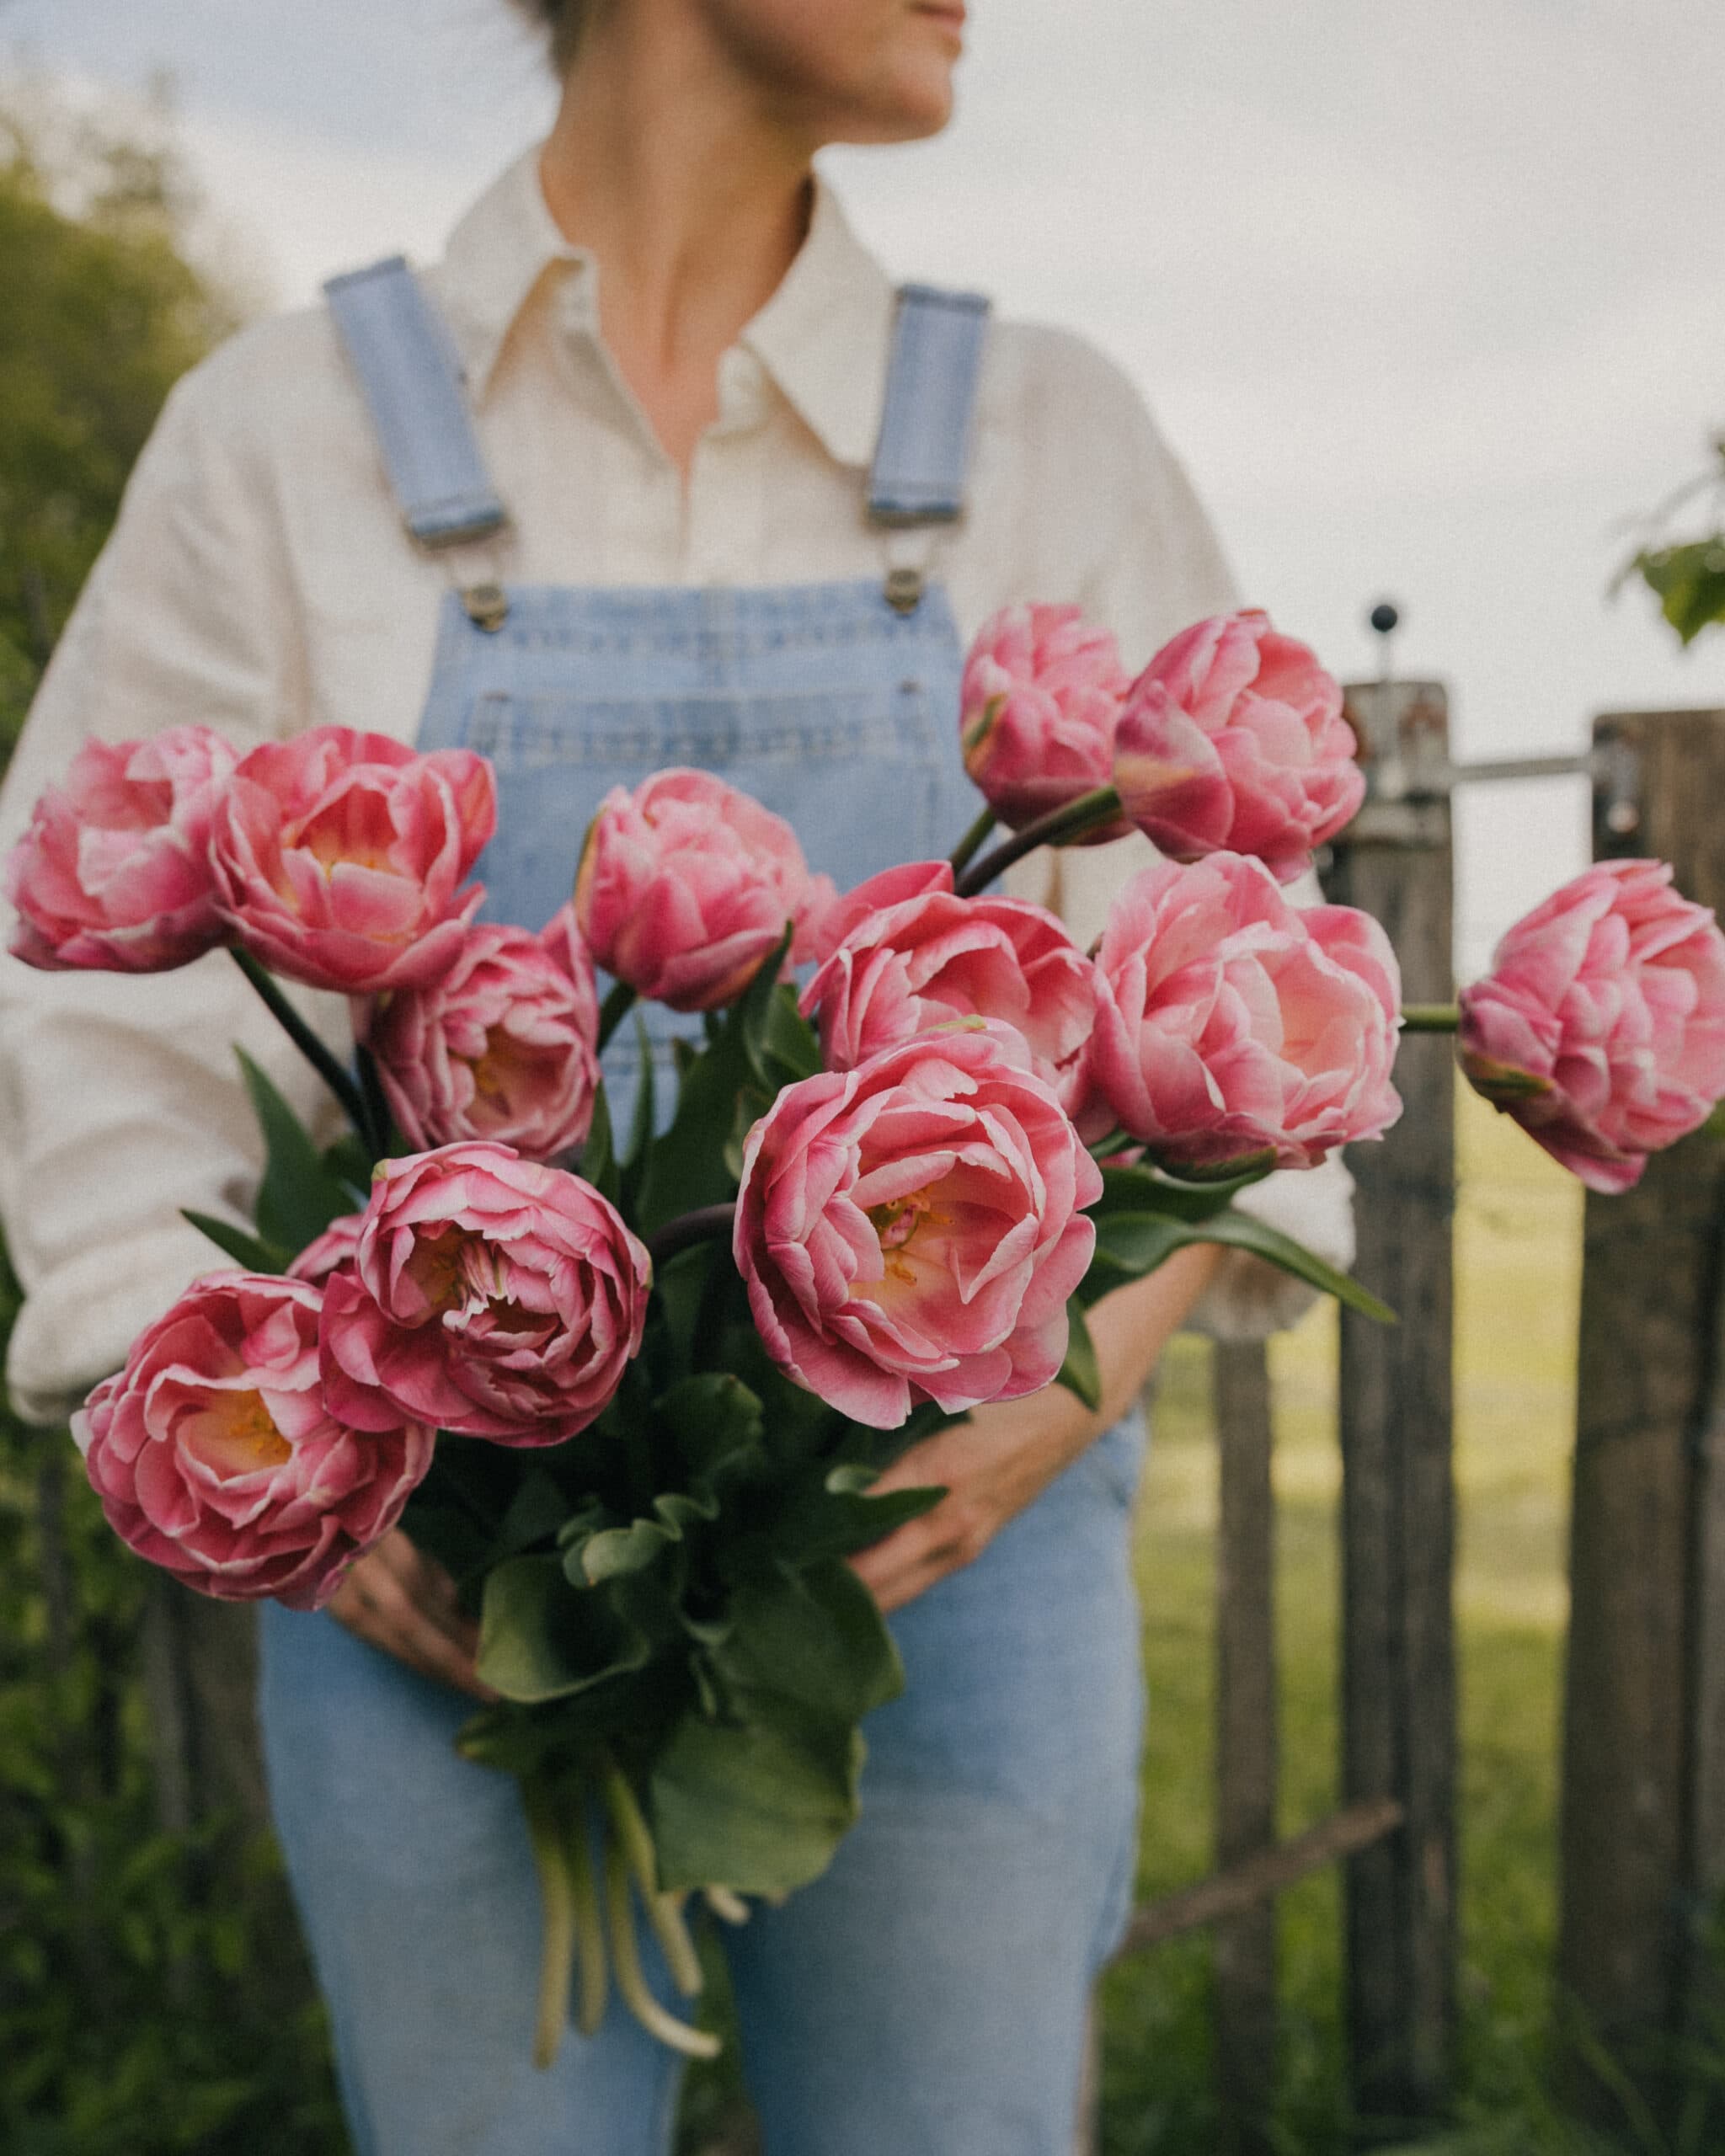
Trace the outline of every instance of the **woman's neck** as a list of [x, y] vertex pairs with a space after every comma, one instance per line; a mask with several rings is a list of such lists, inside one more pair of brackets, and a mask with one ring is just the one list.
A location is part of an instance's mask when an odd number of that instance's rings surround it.
[[570, 79], [540, 168], [547, 204], [562, 230], [599, 262], [601, 328], [608, 348], [669, 456], [686, 473], [700, 434], [717, 414], [718, 360], [780, 284], [807, 231], [814, 143], [793, 120], [763, 109], [762, 94], [683, 24], [670, 36], [656, 29], [658, 10], [617, 9], [601, 13]]

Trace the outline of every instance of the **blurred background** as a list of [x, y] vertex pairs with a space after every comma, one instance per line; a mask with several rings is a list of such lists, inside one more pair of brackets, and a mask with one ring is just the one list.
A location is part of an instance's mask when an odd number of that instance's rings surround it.
[[[1607, 594], [1656, 504], [1706, 462], [1725, 410], [1723, 13], [1712, 0], [975, 0], [959, 120], [937, 144], [828, 161], [859, 227], [896, 274], [984, 286], [1006, 311], [1081, 329], [1134, 374], [1215, 513], [1247, 594], [1353, 679], [1382, 663], [1364, 617], [1385, 596], [1402, 608], [1395, 669], [1449, 684], [1457, 750], [1473, 758], [1579, 749], [1599, 709], [1725, 704], [1725, 631], [1680, 648], [1641, 583]], [[549, 116], [538, 49], [495, 0], [0, 0], [0, 728], [14, 728], [167, 384], [237, 322], [312, 299], [325, 275], [398, 248], [428, 259], [469, 200]], [[244, 1672], [206, 1661], [194, 1698], [184, 1676], [189, 1615], [105, 1540], [65, 1446], [6, 1427], [0, 1492], [0, 2147], [24, 2156], [195, 2150], [333, 2156], [342, 2148], [323, 2053], [240, 1748], [223, 1751]], [[1465, 1780], [1464, 2084], [1454, 2150], [1582, 2148], [1546, 2105], [1535, 2056], [1549, 2007], [1556, 1758], [1580, 1214], [1578, 1193], [1470, 1097], [1462, 1106], [1457, 1374]], [[1148, 1895], [1198, 1876], [1209, 1849], [1209, 1635], [1217, 1482], [1203, 1347], [1183, 1342], [1168, 1370], [1140, 1533], [1152, 1694], [1142, 1886]], [[1335, 1771], [1333, 1337], [1322, 1315], [1275, 1346], [1284, 1811], [1290, 1831], [1333, 1801]], [[1104, 2088], [1108, 2156], [1214, 2148], [1203, 1940], [1134, 1961], [1109, 1987]], [[1587, 857], [1585, 781], [1471, 789], [1458, 804], [1458, 964], [1477, 971], [1508, 921]], [[1278, 2149], [1343, 2147], [1335, 1879], [1322, 1876], [1284, 1900]], [[748, 2144], [723, 2076], [691, 2094], [687, 2148]]]

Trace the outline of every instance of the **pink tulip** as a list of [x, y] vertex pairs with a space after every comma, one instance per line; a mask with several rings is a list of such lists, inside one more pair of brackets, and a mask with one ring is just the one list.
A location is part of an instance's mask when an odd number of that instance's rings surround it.
[[823, 964], [853, 931], [870, 915], [932, 891], [952, 894], [955, 883], [950, 862], [943, 859], [899, 864], [879, 873], [830, 901], [821, 911], [807, 954], [817, 965]]
[[[984, 625], [968, 654], [961, 691], [961, 737], [966, 771], [1001, 823], [1016, 830], [1111, 782], [1115, 729], [1128, 683], [1112, 632], [1087, 621], [1076, 606], [1020, 603], [1001, 609]], [[1078, 843], [1092, 844], [1123, 835], [1130, 826], [1117, 819], [1086, 832]]]
[[1293, 909], [1261, 862], [1220, 852], [1192, 867], [1159, 862], [1132, 880], [1113, 907], [1097, 958], [1103, 988], [1091, 1057], [1091, 1080], [1119, 1125], [1167, 1168], [1206, 1170], [1271, 1154], [1280, 1167], [1312, 1167], [1338, 1145], [1382, 1134], [1402, 1112], [1391, 1078], [1399, 1028], [1400, 988], [1397, 963], [1383, 930], [1367, 915], [1343, 906]]
[[227, 1271], [201, 1278], [135, 1342], [123, 1372], [98, 1386], [72, 1426], [109, 1524], [139, 1555], [203, 1593], [232, 1601], [274, 1598], [295, 1609], [313, 1609], [328, 1599], [351, 1561], [389, 1533], [432, 1461], [433, 1432], [398, 1417], [360, 1433], [334, 1417], [319, 1381], [318, 1343], [321, 1290], [304, 1282]]
[[1492, 974], [1461, 995], [1461, 1066], [1474, 1088], [1516, 1119], [1544, 1149], [1594, 1191], [1620, 1193], [1639, 1181], [1648, 1155], [1669, 1146], [1703, 1123], [1725, 1091], [1725, 941], [1711, 910], [1686, 900], [1672, 887], [1673, 870], [1658, 861], [1625, 860], [1594, 864], [1512, 927], [1496, 949]]
[[486, 924], [472, 926], [451, 969], [425, 987], [398, 990], [357, 1008], [355, 1031], [372, 1051], [396, 1125], [410, 1146], [420, 1150], [474, 1138], [506, 1145], [531, 1161], [552, 1161], [582, 1143], [590, 1125], [599, 1074], [595, 1048], [600, 1018], [592, 963], [574, 922], [573, 906], [564, 906], [539, 937], [522, 929]]
[[802, 957], [833, 900], [830, 883], [811, 878], [792, 827], [748, 796], [706, 771], [673, 769], [654, 773], [632, 793], [619, 787], [606, 796], [588, 832], [579, 868], [575, 900], [579, 925], [597, 964], [647, 998], [684, 1012], [716, 1009], [734, 1000], [793, 922]]
[[1306, 870], [1313, 849], [1338, 832], [1357, 812], [1365, 792], [1354, 734], [1343, 714], [1340, 687], [1306, 646], [1275, 632], [1264, 612], [1252, 610], [1202, 621], [1178, 635], [1156, 656], [1129, 691], [1116, 735], [1114, 779], [1128, 817], [1170, 858], [1190, 862], [1221, 849], [1258, 857], [1284, 883]]
[[321, 1353], [325, 1385], [333, 1406], [359, 1428], [382, 1426], [406, 1413], [442, 1429], [521, 1447], [558, 1444], [588, 1427], [606, 1407], [641, 1343], [652, 1269], [647, 1251], [602, 1195], [570, 1174], [525, 1160], [499, 1144], [467, 1142], [380, 1165], [350, 1270], [336, 1275], [326, 1289]]
[[489, 762], [464, 750], [419, 755], [390, 737], [328, 725], [251, 751], [235, 771], [215, 819], [211, 851], [224, 917], [243, 948], [276, 974], [312, 987], [353, 995], [422, 985], [437, 979], [457, 958], [465, 927], [483, 898], [481, 886], [461, 887], [495, 828], [495, 784]]
[[287, 1267], [287, 1277], [319, 1285], [325, 1284], [332, 1275], [352, 1264], [365, 1217], [361, 1213], [340, 1216], [301, 1251]]
[[953, 1412], [1038, 1390], [1055, 1377], [1068, 1348], [1066, 1304], [1090, 1264], [1095, 1227], [1081, 1211], [1101, 1194], [1101, 1176], [1016, 1034], [979, 1026], [921, 1037], [847, 1073], [825, 1073], [787, 1087], [746, 1141], [734, 1251], [766, 1352], [792, 1379], [856, 1421], [894, 1428], [923, 1400]]
[[211, 825], [219, 794], [238, 758], [230, 744], [206, 728], [183, 725], [147, 739], [113, 744], [91, 739], [74, 756], [63, 784], [45, 792], [6, 866], [4, 890], [19, 916], [9, 946], [13, 955], [37, 969], [153, 973], [184, 966], [224, 940], [208, 856]]
[[1094, 1026], [1098, 988], [1095, 969], [1054, 914], [1033, 904], [989, 896], [964, 899], [936, 889], [867, 914], [814, 976], [801, 998], [804, 1014], [818, 1019], [825, 1064], [829, 1070], [852, 1070], [870, 1057], [958, 1018], [979, 1016], [1012, 1026], [1028, 1044], [1035, 1069], [1067, 1102]]

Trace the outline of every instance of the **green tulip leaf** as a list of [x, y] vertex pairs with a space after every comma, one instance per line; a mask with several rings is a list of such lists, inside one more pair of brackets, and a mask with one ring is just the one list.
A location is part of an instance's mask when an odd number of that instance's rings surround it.
[[846, 1564], [829, 1559], [798, 1573], [781, 1569], [743, 1583], [729, 1598], [729, 1630], [712, 1658], [728, 1687], [748, 1692], [777, 1692], [815, 1711], [855, 1720], [899, 1694], [905, 1681], [901, 1661], [874, 1598]]
[[293, 1253], [217, 1218], [191, 1209], [182, 1209], [182, 1216], [245, 1271], [264, 1273], [283, 1273], [291, 1261]]
[[1093, 1413], [1102, 1404], [1102, 1381], [1098, 1361], [1081, 1304], [1076, 1295], [1068, 1304], [1069, 1336], [1068, 1350], [1056, 1381], [1074, 1394]]
[[508, 1700], [526, 1705], [571, 1698], [610, 1678], [641, 1670], [651, 1658], [651, 1646], [644, 1633], [622, 1613], [615, 1598], [571, 1587], [558, 1556], [515, 1556], [494, 1567], [485, 1578], [478, 1670], [481, 1679]]
[[663, 1889], [679, 1892], [718, 1882], [742, 1893], [784, 1895], [818, 1878], [856, 1818], [863, 1741], [852, 1722], [836, 1715], [820, 1713], [779, 1692], [740, 1692], [729, 1700], [733, 1719], [716, 1722], [691, 1710], [679, 1721], [649, 1770], [645, 1796]]
[[355, 1210], [352, 1196], [326, 1161], [295, 1113], [264, 1071], [243, 1049], [235, 1050], [265, 1143], [266, 1161], [255, 1203], [256, 1223], [261, 1240], [296, 1254], [306, 1248], [335, 1219]]
[[1247, 1214], [1230, 1209], [1209, 1218], [1188, 1221], [1159, 1214], [1116, 1214], [1098, 1219], [1096, 1257], [1078, 1295], [1090, 1307], [1117, 1287], [1153, 1272], [1180, 1249], [1206, 1242], [1246, 1250], [1271, 1262], [1359, 1314], [1385, 1323], [1396, 1323], [1395, 1313], [1360, 1284], [1280, 1231]]

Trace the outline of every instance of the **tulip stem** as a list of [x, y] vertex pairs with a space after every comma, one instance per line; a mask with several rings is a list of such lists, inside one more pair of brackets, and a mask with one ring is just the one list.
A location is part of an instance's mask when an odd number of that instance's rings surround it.
[[614, 983], [604, 999], [601, 1010], [595, 1050], [602, 1054], [620, 1024], [637, 1001], [637, 990], [626, 982], [620, 980]]
[[566, 1831], [567, 1866], [579, 1982], [578, 2025], [584, 2036], [593, 2036], [602, 2024], [607, 2003], [608, 1972], [602, 1918], [592, 1863], [587, 1808], [584, 1804], [578, 1806]]
[[294, 1007], [270, 974], [246, 951], [230, 945], [230, 955], [266, 1007], [334, 1095], [363, 1144], [377, 1151], [366, 1102], [357, 1084], [332, 1052]]
[[1458, 1031], [1461, 1021], [1459, 1006], [1453, 1005], [1409, 1005], [1402, 1011], [1402, 1028], [1406, 1033], [1452, 1034]]
[[660, 1891], [658, 1884], [656, 1856], [649, 1830], [625, 1777], [612, 1762], [604, 1769], [602, 1791], [615, 1839], [628, 1864], [678, 1991], [686, 1998], [695, 1998], [702, 1989], [702, 1979], [698, 1957], [681, 1914], [681, 1897]]
[[607, 1848], [605, 1870], [606, 1898], [612, 1961], [621, 1995], [638, 2023], [660, 2041], [688, 2056], [708, 2059], [717, 2057], [722, 2046], [718, 2036], [680, 2021], [660, 2004], [648, 1987], [640, 1964], [630, 1892], [630, 1868], [622, 1849], [613, 1840]]
[[648, 1239], [647, 1246], [655, 1269], [685, 1250], [707, 1241], [730, 1238], [736, 1211], [734, 1203], [725, 1203], [698, 1209], [674, 1218]]
[[991, 808], [985, 807], [962, 838], [950, 857], [950, 865], [955, 878], [963, 873], [985, 843], [995, 827], [996, 819]]
[[572, 1885], [566, 1829], [558, 1817], [555, 1799], [543, 1781], [528, 1780], [522, 1786], [531, 1844], [540, 1887], [542, 1914], [542, 1939], [533, 2061], [539, 2070], [547, 2070], [555, 2063], [568, 2022], [576, 1936], [576, 1903]]
[[1122, 803], [1117, 789], [1111, 785], [1087, 793], [1029, 824], [970, 866], [958, 878], [955, 887], [958, 896], [976, 896], [1013, 863], [1043, 846], [1069, 844], [1092, 829], [1119, 816]]

